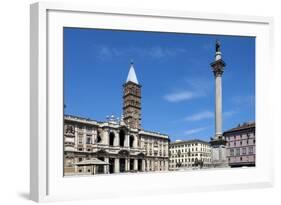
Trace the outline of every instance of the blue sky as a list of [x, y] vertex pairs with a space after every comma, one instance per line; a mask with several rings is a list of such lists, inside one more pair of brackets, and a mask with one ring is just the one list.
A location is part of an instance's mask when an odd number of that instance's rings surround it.
[[208, 140], [214, 136], [214, 78], [210, 65], [214, 58], [216, 38], [220, 40], [222, 49], [223, 59], [227, 63], [223, 77], [223, 131], [232, 128], [243, 122], [255, 120], [255, 38], [251, 37], [204, 35], [146, 32], [119, 31], [90, 29], [64, 28], [64, 86], [65, 114], [75, 115], [101, 121], [106, 120], [106, 116], [112, 114], [120, 117], [122, 113], [122, 86], [126, 80], [131, 60], [133, 60], [138, 80], [142, 87], [142, 127], [146, 130], [158, 131], [169, 135], [172, 141], [179, 139], [186, 140], [194, 138]]

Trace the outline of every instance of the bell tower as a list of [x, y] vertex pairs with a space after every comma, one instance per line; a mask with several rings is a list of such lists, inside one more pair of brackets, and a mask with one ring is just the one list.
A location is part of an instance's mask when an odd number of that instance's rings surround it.
[[123, 111], [124, 121], [126, 125], [132, 128], [137, 129], [141, 129], [141, 86], [138, 82], [135, 71], [133, 62], [131, 62], [131, 63], [128, 75], [126, 82], [123, 86]]

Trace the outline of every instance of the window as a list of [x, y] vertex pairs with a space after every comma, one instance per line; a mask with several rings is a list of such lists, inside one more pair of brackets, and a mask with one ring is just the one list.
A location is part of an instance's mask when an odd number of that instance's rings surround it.
[[81, 144], [83, 143], [83, 137], [84, 136], [80, 135], [78, 137], [78, 143]]
[[78, 161], [81, 162], [82, 160], [82, 158], [78, 158]]
[[230, 156], [234, 156], [234, 149], [230, 149]]
[[101, 138], [100, 133], [101, 132], [97, 131], [97, 143], [100, 143], [102, 139]]
[[246, 147], [243, 147], [242, 150], [242, 154], [245, 155], [246, 153]]
[[236, 149], [236, 156], [239, 156], [240, 154], [240, 148]]
[[91, 137], [87, 137], [86, 145], [87, 144], [91, 144]]
[[125, 131], [124, 130], [120, 130], [119, 137], [120, 142], [119, 143], [121, 144], [118, 144], [122, 147], [124, 147], [125, 139]]
[[113, 132], [110, 132], [109, 137], [109, 145], [112, 146], [114, 145], [114, 140], [115, 136]]
[[253, 147], [249, 147], [249, 154], [253, 154]]

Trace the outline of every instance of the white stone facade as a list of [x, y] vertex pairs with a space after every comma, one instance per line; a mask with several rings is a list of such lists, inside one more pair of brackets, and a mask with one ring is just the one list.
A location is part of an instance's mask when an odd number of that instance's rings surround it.
[[177, 170], [194, 168], [195, 167], [200, 167], [200, 162], [202, 162], [201, 166], [203, 166], [200, 168], [205, 168], [210, 167], [211, 161], [211, 148], [208, 142], [207, 142], [200, 140], [190, 140], [186, 141], [178, 141], [170, 143], [169, 148], [169, 170], [173, 171]]
[[93, 171], [91, 166], [83, 166], [79, 167], [74, 164], [89, 159], [96, 158], [109, 163], [109, 166], [100, 166], [95, 172], [99, 174], [106, 173], [135, 172], [144, 171], [168, 171], [168, 147], [169, 137], [163, 134], [130, 128], [123, 123], [110, 121], [106, 122], [101, 122], [73, 116], [65, 116], [64, 121], [65, 123], [64, 136], [65, 154], [64, 152], [65, 167], [64, 171], [65, 175], [92, 174]]

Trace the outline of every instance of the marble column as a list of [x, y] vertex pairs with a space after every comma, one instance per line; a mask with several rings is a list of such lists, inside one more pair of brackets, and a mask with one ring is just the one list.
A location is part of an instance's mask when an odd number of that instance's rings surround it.
[[[74, 167], [75, 171], [76, 174], [78, 171], [78, 166], [77, 165], [73, 165], [76, 167]], [[75, 158], [74, 161], [74, 163], [78, 163], [78, 158]]]
[[104, 130], [103, 133], [103, 135], [102, 144], [109, 145], [109, 134], [108, 130]]
[[134, 171], [138, 171], [138, 159], [134, 159]]
[[147, 160], [147, 162], [146, 171], [150, 171], [150, 160]]
[[125, 171], [129, 171], [129, 162], [130, 162], [128, 158], [126, 158], [125, 161]]
[[134, 140], [133, 145], [134, 148], [137, 148], [138, 143], [138, 139], [137, 136], [134, 136]]
[[96, 165], [93, 165], [93, 175], [97, 174], [96, 173]]
[[115, 134], [114, 141], [113, 145], [115, 146], [119, 146], [119, 134], [117, 133], [113, 133]]
[[211, 62], [211, 67], [212, 67], [215, 79], [215, 139], [220, 139], [222, 136], [222, 73], [223, 75], [225, 65], [226, 65], [222, 59], [222, 54], [220, 48], [220, 42], [219, 43], [217, 40], [216, 45], [215, 61], [212, 64]]
[[127, 133], [125, 136], [124, 147], [127, 147], [128, 149], [129, 145], [129, 135]]
[[142, 161], [142, 171], [145, 171], [146, 167], [146, 160], [144, 158]]
[[222, 136], [222, 84], [221, 86], [222, 79], [221, 74], [217, 74], [215, 77], [215, 136], [217, 137]]
[[119, 173], [120, 171], [120, 165], [119, 158], [115, 158], [114, 165], [114, 173]]
[[167, 159], [165, 162], [165, 171], [168, 171], [169, 169], [169, 163]]
[[[106, 165], [104, 167], [104, 174], [108, 174], [109, 172], [109, 167], [110, 166]], [[109, 163], [109, 158], [107, 157], [103, 160], [108, 163]]]

